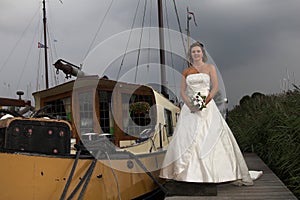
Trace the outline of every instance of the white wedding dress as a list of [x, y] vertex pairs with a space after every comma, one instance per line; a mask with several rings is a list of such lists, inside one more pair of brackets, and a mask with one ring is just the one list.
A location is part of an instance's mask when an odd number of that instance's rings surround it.
[[[203, 110], [192, 113], [186, 105], [183, 105], [173, 137], [169, 145], [162, 167], [160, 174], [161, 178], [177, 180], [177, 181], [196, 182], [217, 183], [231, 181], [236, 181], [238, 185], [252, 185], [253, 182], [242, 154], [234, 137], [230, 129], [218, 109], [214, 101], [212, 99]], [[190, 97], [196, 92], [201, 92], [201, 95], [207, 95], [210, 88], [210, 76], [204, 73], [190, 74], [186, 77], [187, 89], [187, 93]]]

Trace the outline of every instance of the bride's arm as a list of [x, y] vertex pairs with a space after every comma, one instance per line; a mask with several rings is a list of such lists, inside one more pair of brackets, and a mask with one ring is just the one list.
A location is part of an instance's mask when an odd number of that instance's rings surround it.
[[181, 85], [181, 92], [180, 90], [182, 98], [185, 104], [191, 109], [192, 107], [190, 100], [190, 99], [186, 94], [186, 86], [187, 88], [186, 82], [187, 70], [184, 70], [182, 74]]
[[212, 85], [211, 91], [209, 93], [206, 99], [205, 103], [208, 104], [211, 100], [212, 99], [213, 99], [215, 95], [218, 91], [218, 79], [216, 70], [214, 65], [211, 64], [209, 68], [210, 73], [210, 77]]

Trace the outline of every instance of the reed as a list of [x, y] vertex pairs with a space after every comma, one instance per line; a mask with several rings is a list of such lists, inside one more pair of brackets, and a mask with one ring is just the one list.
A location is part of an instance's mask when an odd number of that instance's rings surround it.
[[238, 142], [242, 151], [247, 152], [255, 152], [276, 174], [299, 199], [300, 195], [300, 114], [300, 91], [296, 89], [295, 90], [280, 94], [272, 95], [263, 95], [259, 93], [254, 93], [251, 97], [247, 96], [241, 99], [239, 107], [237, 106], [229, 112], [229, 116], [228, 123]]

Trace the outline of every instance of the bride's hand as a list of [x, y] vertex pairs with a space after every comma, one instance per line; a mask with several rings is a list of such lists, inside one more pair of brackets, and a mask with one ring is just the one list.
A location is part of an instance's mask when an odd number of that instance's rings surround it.
[[211, 100], [212, 99], [210, 93], [209, 93], [206, 98], [205, 101], [205, 105], [207, 105]]

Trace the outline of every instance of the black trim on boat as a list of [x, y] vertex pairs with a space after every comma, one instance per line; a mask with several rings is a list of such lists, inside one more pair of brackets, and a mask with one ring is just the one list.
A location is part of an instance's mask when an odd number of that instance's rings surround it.
[[166, 195], [159, 187], [151, 191], [136, 198], [132, 199], [133, 200], [154, 200], [152, 199], [159, 200], [164, 200], [167, 195]]
[[[58, 158], [64, 158], [68, 159], [72, 158], [75, 159], [76, 155], [74, 154], [58, 155], [60, 154], [47, 154], [31, 152], [19, 151], [7, 149], [0, 148], [0, 153], [16, 154], [30, 156], [34, 156]], [[109, 153], [111, 161], [112, 160], [125, 159], [129, 159], [131, 158], [128, 153], [128, 151], [122, 150], [120, 151], [116, 151], [112, 153]], [[134, 154], [137, 158], [142, 158], [160, 155], [165, 153], [165, 150], [161, 151], [152, 153]], [[93, 159], [94, 157], [93, 155], [87, 154], [80, 154], [79, 160], [80, 159]], [[103, 154], [98, 156], [98, 159], [102, 159], [105, 160], [108, 158]]]

